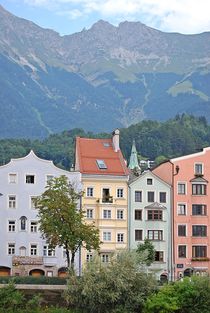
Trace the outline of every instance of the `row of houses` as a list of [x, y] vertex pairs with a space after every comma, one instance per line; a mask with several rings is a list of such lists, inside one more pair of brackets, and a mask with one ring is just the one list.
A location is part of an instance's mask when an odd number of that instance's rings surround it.
[[[0, 275], [29, 275], [64, 276], [66, 272], [66, 259], [65, 252], [61, 246], [52, 251], [39, 232], [37, 218], [37, 212], [33, 200], [44, 191], [48, 180], [65, 174], [78, 190], [83, 189], [84, 194], [81, 200], [81, 205], [86, 214], [86, 223], [93, 223], [99, 228], [101, 241], [100, 254], [102, 263], [109, 262], [111, 256], [114, 252], [126, 249], [134, 249], [147, 238], [153, 242], [155, 249], [155, 261], [149, 269], [155, 272], [158, 279], [176, 280], [185, 275], [206, 275], [210, 268], [210, 236], [209, 232], [210, 220], [208, 209], [208, 205], [210, 198], [209, 182], [210, 176], [210, 148], [205, 148], [200, 152], [170, 160], [150, 170], [141, 173], [138, 163], [135, 143], [133, 143], [129, 165], [127, 166], [120, 149], [119, 142], [119, 130], [115, 130], [111, 139], [102, 139], [76, 138], [75, 161], [75, 171], [65, 171], [58, 168], [50, 161], [38, 158], [32, 151], [25, 157], [18, 159], [13, 159], [7, 164], [0, 167], [0, 219], [1, 223], [0, 232]], [[82, 249], [76, 256], [76, 269], [79, 275], [84, 265], [94, 257], [94, 251], [87, 251]]]

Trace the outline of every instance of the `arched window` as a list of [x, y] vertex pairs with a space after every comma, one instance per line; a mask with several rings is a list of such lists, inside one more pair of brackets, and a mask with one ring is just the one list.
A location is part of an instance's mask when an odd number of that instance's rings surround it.
[[22, 246], [19, 248], [19, 252], [21, 253], [19, 253], [21, 257], [25, 257], [26, 255], [26, 247]]
[[25, 231], [26, 229], [26, 224], [27, 218], [24, 216], [23, 215], [20, 219], [20, 229], [21, 231]]

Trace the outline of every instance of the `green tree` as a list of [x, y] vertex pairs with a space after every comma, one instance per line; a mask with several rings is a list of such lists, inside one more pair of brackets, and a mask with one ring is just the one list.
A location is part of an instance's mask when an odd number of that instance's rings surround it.
[[166, 285], [160, 289], [156, 294], [149, 296], [146, 302], [144, 312], [147, 313], [174, 313], [172, 312], [181, 313], [209, 313], [210, 303], [210, 277], [192, 277], [190, 278], [186, 278], [182, 281], [178, 281], [171, 285]]
[[145, 237], [144, 243], [142, 243], [138, 244], [136, 251], [137, 253], [141, 258], [141, 263], [143, 263], [149, 266], [155, 261], [155, 250], [154, 246], [150, 240], [146, 238]]
[[35, 200], [35, 204], [38, 209], [38, 215], [40, 226], [40, 230], [43, 234], [43, 238], [45, 238], [49, 244], [51, 248], [55, 248], [55, 246], [63, 246], [66, 252], [68, 268], [74, 269], [75, 254], [80, 247], [85, 247], [89, 252], [91, 249], [98, 250], [100, 244], [99, 235], [99, 230], [92, 224], [85, 224], [84, 219], [84, 211], [78, 208], [78, 204], [81, 194], [75, 190], [71, 183], [69, 183], [66, 176], [60, 176], [49, 181], [44, 193]]
[[94, 313], [132, 313], [136, 312], [140, 313], [147, 298], [156, 288], [156, 282], [151, 274], [149, 277], [143, 272], [139, 271], [139, 258], [137, 258], [136, 251], [131, 252], [122, 252], [117, 255], [113, 255], [108, 264], [101, 263], [100, 257], [98, 257], [88, 264], [81, 278], [79, 280], [75, 275], [71, 275], [69, 281], [68, 288], [66, 292], [66, 299], [70, 306], [79, 309], [83, 312]]

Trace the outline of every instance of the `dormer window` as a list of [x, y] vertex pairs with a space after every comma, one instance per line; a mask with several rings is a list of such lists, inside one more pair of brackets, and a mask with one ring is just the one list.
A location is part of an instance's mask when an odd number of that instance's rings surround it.
[[99, 160], [97, 159], [96, 161], [99, 169], [107, 169], [107, 167], [104, 161], [105, 160]]

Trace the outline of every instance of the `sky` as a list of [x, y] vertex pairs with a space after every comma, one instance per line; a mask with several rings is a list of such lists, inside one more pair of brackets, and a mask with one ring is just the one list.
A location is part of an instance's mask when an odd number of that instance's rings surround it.
[[81, 31], [85, 28], [88, 29], [96, 22], [101, 19], [105, 20], [114, 25], [118, 26], [120, 22], [127, 21], [139, 21], [151, 27], [167, 32], [179, 32], [185, 34], [191, 34], [200, 33], [206, 31], [210, 31], [210, 0], [0, 0], [0, 4], [6, 9], [15, 15], [32, 21], [42, 27], [52, 29], [63, 35], [70, 34]]

